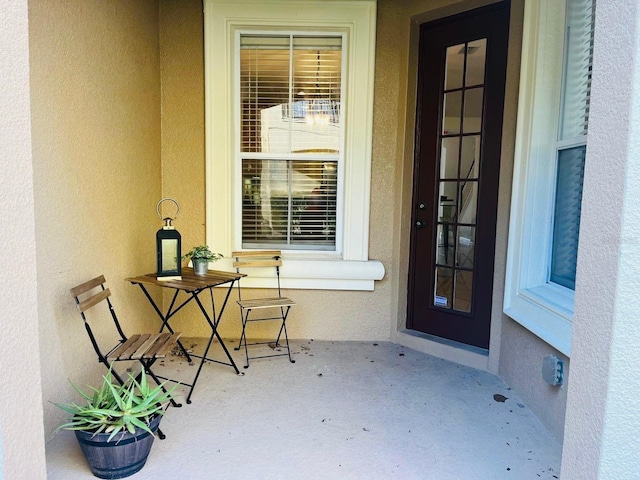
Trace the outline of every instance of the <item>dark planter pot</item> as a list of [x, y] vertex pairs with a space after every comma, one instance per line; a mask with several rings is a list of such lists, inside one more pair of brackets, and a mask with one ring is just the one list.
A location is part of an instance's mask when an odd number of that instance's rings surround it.
[[[136, 429], [136, 433], [132, 434], [128, 432], [116, 434], [112, 440], [107, 442], [110, 433], [101, 433], [94, 435], [90, 432], [80, 431], [74, 431], [92, 472], [96, 477], [108, 479], [117, 479], [127, 477], [141, 470], [145, 464], [155, 437], [142, 429]], [[158, 415], [150, 421], [150, 429], [156, 434], [162, 416]]]

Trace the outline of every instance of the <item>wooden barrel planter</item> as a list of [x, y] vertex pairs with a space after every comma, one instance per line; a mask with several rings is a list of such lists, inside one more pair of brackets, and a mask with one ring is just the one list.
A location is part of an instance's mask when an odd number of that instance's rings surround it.
[[[85, 431], [75, 431], [76, 437], [87, 460], [92, 473], [97, 477], [107, 479], [117, 479], [129, 476], [141, 470], [145, 464], [155, 436], [141, 429], [137, 429], [134, 434], [128, 432], [116, 434], [112, 440], [108, 441], [110, 434], [106, 433], [93, 434]], [[162, 415], [157, 415], [150, 421], [150, 429], [156, 434]]]

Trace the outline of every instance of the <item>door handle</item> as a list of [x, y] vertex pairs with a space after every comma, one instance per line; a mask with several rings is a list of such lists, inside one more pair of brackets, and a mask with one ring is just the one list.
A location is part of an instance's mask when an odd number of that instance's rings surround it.
[[425, 222], [421, 220], [417, 220], [415, 225], [417, 229], [418, 228], [422, 228], [425, 227]]

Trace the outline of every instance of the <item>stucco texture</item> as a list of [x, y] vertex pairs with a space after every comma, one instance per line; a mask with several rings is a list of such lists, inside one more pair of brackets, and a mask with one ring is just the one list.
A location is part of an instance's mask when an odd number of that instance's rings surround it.
[[[42, 387], [45, 412], [45, 431], [50, 432], [66, 416], [47, 401], [67, 401], [74, 398], [67, 379], [79, 384], [94, 383], [105, 370], [98, 363], [77, 310], [69, 293], [69, 288], [104, 273], [126, 331], [138, 331], [154, 323], [140, 320], [153, 314], [139, 291], [123, 281], [127, 276], [155, 270], [155, 232], [160, 224], [154, 207], [160, 196], [160, 89], [157, 3], [153, 1], [58, 1], [38, 0], [29, 3], [32, 121], [37, 255], [38, 304], [40, 322]], [[103, 338], [114, 338], [107, 316], [97, 333]]]
[[164, 196], [175, 198], [182, 208], [175, 224], [182, 236], [183, 251], [188, 251], [194, 246], [205, 242], [205, 153], [204, 130], [204, 80], [203, 9], [201, 0], [168, 1], [162, 0], [160, 4], [160, 65], [162, 92], [162, 190]]
[[[543, 423], [558, 440], [562, 440], [564, 432], [565, 414], [568, 387], [570, 378], [569, 372], [570, 364], [569, 359], [537, 337], [516, 322], [505, 316], [503, 324], [503, 344], [501, 349], [500, 366], [500, 374], [518, 394], [532, 408]], [[542, 379], [542, 361], [546, 355], [555, 355], [564, 361], [564, 382], [562, 386], [551, 386]]]
[[42, 415], [39, 356], [36, 278], [34, 194], [30, 129], [28, 16], [26, 1], [1, 0], [0, 5], [0, 125], [0, 168], [3, 172], [0, 193], [0, 207], [3, 213], [3, 237], [0, 260], [4, 266], [0, 275], [3, 288], [0, 294], [2, 309], [0, 344], [0, 379], [3, 389], [2, 402], [0, 406], [0, 479], [44, 479], [46, 475], [44, 465], [45, 454]]
[[640, 414], [640, 377], [638, 373], [640, 332], [638, 318], [640, 303], [638, 299], [640, 252], [640, 220], [638, 212], [639, 187], [638, 182], [640, 151], [640, 61], [638, 57], [640, 22], [640, 6], [636, 0], [597, 3], [592, 84], [589, 123], [589, 140], [585, 165], [572, 345], [572, 373], [568, 396], [562, 468], [563, 479], [596, 478], [612, 479], [637, 477], [640, 467], [638, 425]]
[[[162, 188], [165, 195], [174, 196], [180, 203], [184, 214], [176, 224], [182, 236], [184, 251], [205, 242], [204, 127], [204, 48], [202, 3], [198, 1], [163, 0], [160, 5], [161, 19], [162, 127]], [[376, 283], [374, 292], [352, 292], [328, 290], [299, 290], [284, 292], [298, 303], [290, 315], [288, 323], [290, 337], [341, 340], [389, 339], [390, 307], [390, 282], [386, 279]], [[393, 209], [389, 207], [394, 198], [393, 183], [395, 163], [392, 146], [388, 146], [389, 135], [385, 134], [375, 141], [371, 182], [370, 257], [382, 261], [386, 269], [391, 265]], [[206, 335], [209, 327], [201, 321], [194, 305], [174, 321], [176, 327], [189, 336]], [[231, 304], [220, 327], [221, 336], [238, 338], [240, 325], [238, 309]], [[379, 111], [385, 100], [377, 101], [373, 108]], [[379, 132], [387, 126], [378, 124], [374, 132]], [[265, 330], [258, 327], [255, 334], [261, 336]], [[221, 302], [221, 292], [217, 292], [217, 303]], [[255, 295], [267, 295], [269, 292], [255, 292]], [[382, 111], [376, 118], [384, 118]]]

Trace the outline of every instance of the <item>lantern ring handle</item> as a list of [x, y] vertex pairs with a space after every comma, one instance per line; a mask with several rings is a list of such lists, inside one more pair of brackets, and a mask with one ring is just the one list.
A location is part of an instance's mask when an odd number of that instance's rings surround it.
[[178, 215], [180, 211], [180, 207], [178, 203], [175, 199], [167, 197], [162, 199], [157, 203], [156, 208], [157, 213], [159, 218], [162, 220], [163, 218], [160, 211], [160, 206], [163, 202], [168, 201], [169, 201], [173, 202], [176, 206], [177, 210], [174, 219], [177, 218]]

